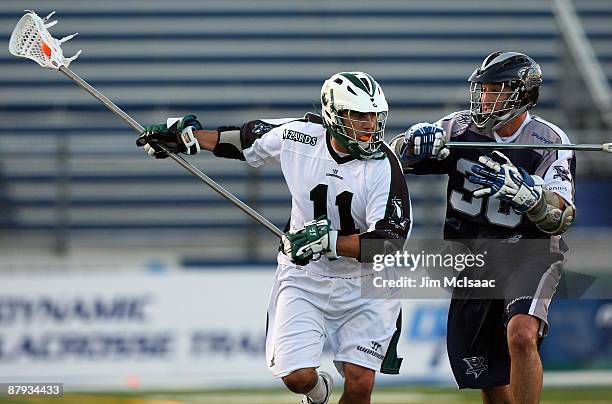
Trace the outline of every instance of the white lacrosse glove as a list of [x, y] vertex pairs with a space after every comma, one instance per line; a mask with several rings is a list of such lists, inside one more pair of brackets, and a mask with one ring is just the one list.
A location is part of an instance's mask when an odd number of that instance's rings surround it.
[[168, 118], [166, 124], [162, 124], [147, 126], [139, 138], [136, 143], [138, 147], [143, 146], [145, 151], [151, 156], [159, 159], [167, 158], [168, 154], [157, 145], [164, 145], [171, 153], [181, 153], [189, 155], [193, 155], [199, 153], [201, 149], [198, 142], [193, 133], [194, 130], [202, 129], [202, 126], [195, 115], [188, 115], [181, 118]]
[[330, 230], [330, 222], [324, 215], [317, 220], [306, 222], [303, 229], [287, 232], [282, 238], [282, 250], [284, 254], [290, 257], [292, 262], [303, 266], [307, 264], [312, 260], [318, 260], [323, 255], [331, 259], [338, 258], [336, 251], [336, 245], [338, 232], [334, 230]]
[[514, 210], [518, 213], [524, 213], [533, 208], [540, 199], [542, 195], [542, 187], [544, 182], [542, 178], [538, 176], [528, 174], [523, 168], [515, 166], [505, 155], [495, 150], [490, 157], [486, 156], [479, 157], [479, 164], [472, 166], [472, 171], [475, 175], [469, 175], [468, 180], [475, 184], [483, 185], [485, 187], [473, 192], [473, 195], [480, 198], [489, 195], [498, 199], [508, 201]]
[[421, 160], [430, 157], [434, 157], [439, 160], [443, 160], [450, 155], [450, 150], [445, 147], [446, 139], [446, 135], [443, 128], [436, 125], [424, 122], [425, 123], [418, 123], [410, 127], [404, 134], [404, 142], [400, 150], [400, 158], [406, 160]]

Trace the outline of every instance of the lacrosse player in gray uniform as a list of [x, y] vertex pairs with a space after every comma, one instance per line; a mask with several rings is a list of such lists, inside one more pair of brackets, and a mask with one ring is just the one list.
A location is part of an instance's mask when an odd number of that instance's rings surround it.
[[258, 119], [237, 127], [222, 127], [215, 130], [204, 130], [193, 115], [148, 127], [138, 141], [152, 156], [164, 158], [166, 154], [157, 145], [162, 144], [175, 153], [195, 154], [202, 149], [212, 151], [216, 156], [244, 160], [252, 166], [278, 162], [292, 197], [291, 215], [278, 257], [278, 267], [268, 309], [266, 341], [266, 355], [269, 368], [275, 377], [281, 378], [290, 391], [303, 395], [302, 403], [328, 403], [333, 379], [325, 372], [317, 372], [325, 339], [333, 350], [335, 366], [345, 379], [344, 390], [340, 402], [347, 404], [369, 403], [376, 372], [398, 373], [401, 361], [396, 350], [401, 324], [401, 305], [399, 299], [364, 299], [361, 295], [362, 277], [371, 275], [366, 265], [372, 258], [362, 246], [368, 240], [384, 240], [401, 248], [411, 229], [411, 206], [400, 163], [383, 138], [388, 109], [382, 89], [370, 75], [359, 72], [345, 72], [334, 75], [324, 83], [321, 92], [322, 116], [311, 114], [299, 119]]
[[[503, 298], [481, 299], [455, 287], [449, 311], [447, 345], [452, 369], [459, 388], [481, 388], [484, 403], [537, 403], [541, 394], [542, 367], [538, 351], [539, 345], [548, 331], [547, 309], [559, 281], [563, 250], [567, 249], [560, 236], [572, 224], [574, 216], [574, 181], [576, 162], [573, 150], [525, 150], [511, 149], [503, 153], [484, 148], [449, 149], [444, 146], [448, 140], [473, 142], [522, 143], [530, 144], [571, 143], [565, 133], [553, 124], [528, 112], [536, 103], [542, 78], [539, 65], [527, 55], [513, 52], [496, 52], [486, 57], [470, 78], [471, 110], [452, 113], [433, 124], [419, 123], [391, 141], [407, 174], [448, 174], [447, 207], [444, 230], [445, 239], [465, 243], [469, 248], [485, 239], [500, 240], [511, 249], [509, 256], [499, 257], [488, 255], [487, 259], [494, 262], [490, 270], [504, 280]], [[528, 251], [537, 244], [543, 247], [532, 254]]]

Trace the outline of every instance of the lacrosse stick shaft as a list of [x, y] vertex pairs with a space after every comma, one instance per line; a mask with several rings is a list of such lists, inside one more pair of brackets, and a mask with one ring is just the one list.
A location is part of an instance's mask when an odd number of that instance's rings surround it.
[[[228, 200], [275, 235], [280, 238], [285, 234], [268, 220], [225, 189], [190, 163], [181, 157], [169, 151], [162, 145], [160, 145], [174, 161], [198, 178], [216, 192]], [[59, 70], [86, 91], [101, 102], [112, 112], [118, 116], [137, 132], [141, 134], [144, 130], [143, 126], [122, 110], [110, 100], [90, 85], [84, 80], [65, 66], [61, 66]]]
[[97, 99], [109, 109], [123, 120], [138, 133], [142, 133], [144, 131], [144, 127], [122, 110], [109, 99], [94, 88], [88, 83], [66, 66], [60, 66], [59, 70], [87, 92]]
[[449, 142], [444, 145], [450, 149], [482, 148], [499, 149], [522, 149], [541, 150], [545, 149], [562, 150], [596, 151], [600, 151], [612, 153], [612, 143], [596, 144], [522, 144], [506, 143], [484, 142]]

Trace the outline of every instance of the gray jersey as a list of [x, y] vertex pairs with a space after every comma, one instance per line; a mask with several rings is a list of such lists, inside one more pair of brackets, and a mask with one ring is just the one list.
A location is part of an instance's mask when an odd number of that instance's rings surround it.
[[[487, 238], [546, 238], [550, 237], [539, 229], [524, 215], [520, 215], [499, 199], [486, 197], [481, 199], [472, 197], [472, 192], [481, 187], [468, 181], [466, 177], [480, 156], [490, 154], [491, 149], [452, 149], [449, 157], [442, 161], [431, 158], [416, 163], [410, 166], [404, 165], [405, 172], [416, 174], [447, 174], [449, 178], [447, 193], [448, 200], [444, 232], [446, 238], [466, 239]], [[447, 141], [494, 142], [511, 142], [531, 144], [571, 143], [565, 133], [556, 126], [545, 120], [528, 114], [524, 122], [513, 136], [504, 139], [493, 133], [483, 133], [473, 124], [468, 111], [458, 111], [443, 118], [435, 123], [443, 127], [447, 135]], [[502, 152], [518, 167], [524, 168], [529, 174], [541, 176], [544, 180], [544, 188], [559, 195], [569, 204], [574, 205], [574, 180], [576, 163], [575, 152], [568, 150], [503, 150]]]

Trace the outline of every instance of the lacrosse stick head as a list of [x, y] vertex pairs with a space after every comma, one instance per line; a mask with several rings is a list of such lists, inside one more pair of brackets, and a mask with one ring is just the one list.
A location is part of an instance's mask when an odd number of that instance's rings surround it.
[[26, 10], [27, 13], [20, 19], [12, 33], [9, 44], [9, 49], [12, 55], [33, 60], [41, 66], [53, 69], [58, 69], [62, 66], [68, 66], [72, 61], [78, 57], [81, 51], [69, 58], [64, 57], [61, 47], [61, 44], [72, 38], [75, 34], [63, 38], [59, 40], [52, 37], [47, 29], [55, 25], [58, 21], [47, 22], [54, 13], [53, 12], [43, 19], [32, 11]]

